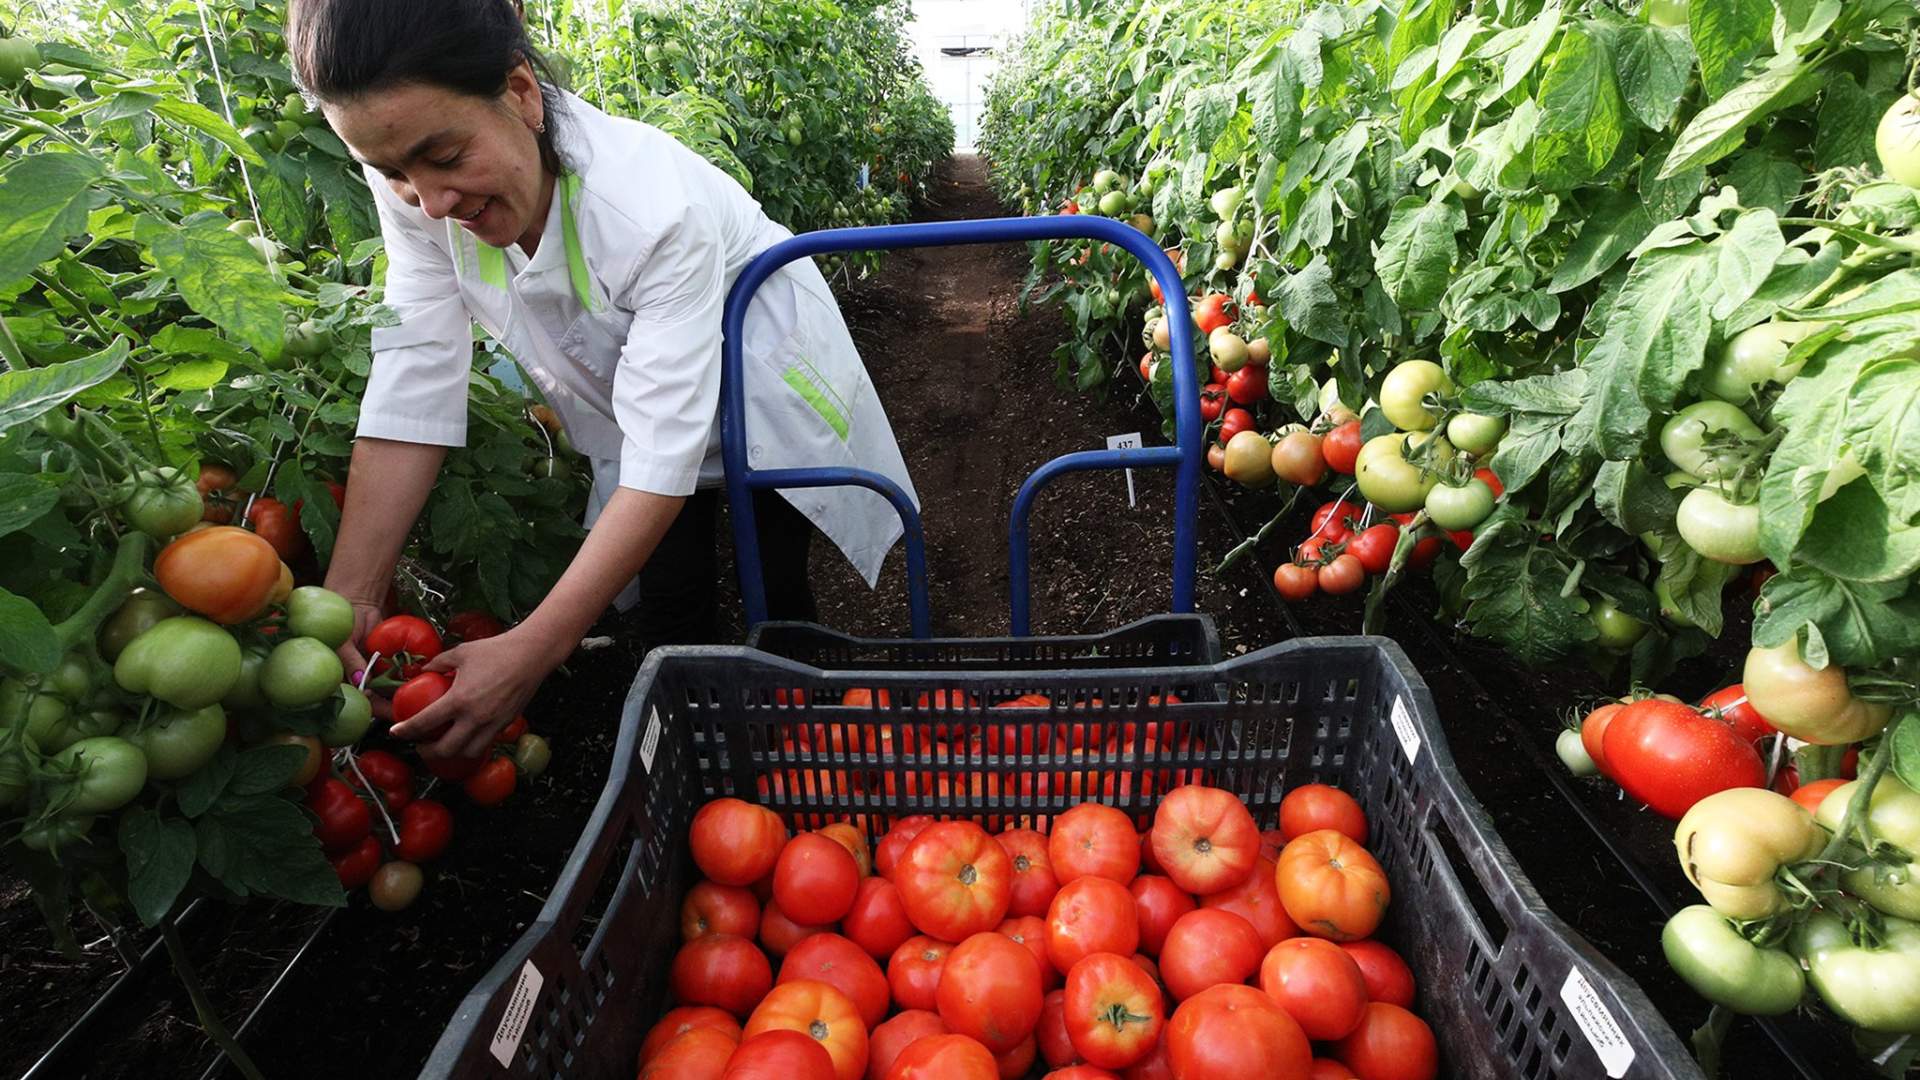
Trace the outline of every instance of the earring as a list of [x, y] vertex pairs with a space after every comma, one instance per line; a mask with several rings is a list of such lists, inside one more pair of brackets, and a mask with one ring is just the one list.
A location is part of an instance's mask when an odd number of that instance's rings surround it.
[[535, 130], [537, 134], [542, 134], [546, 133], [547, 127], [545, 120], [543, 119], [536, 125]]

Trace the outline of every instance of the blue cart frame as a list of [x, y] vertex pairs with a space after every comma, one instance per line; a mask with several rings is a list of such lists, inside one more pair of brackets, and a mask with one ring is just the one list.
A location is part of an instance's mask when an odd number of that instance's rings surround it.
[[[1083, 238], [1109, 243], [1138, 257], [1161, 286], [1171, 326], [1191, 326], [1182, 279], [1170, 259], [1148, 236], [1128, 224], [1089, 215], [1062, 215], [821, 230], [789, 238], [759, 255], [740, 273], [727, 298], [723, 319], [722, 448], [741, 592], [749, 628], [768, 620], [751, 493], [765, 489], [861, 486], [887, 497], [901, 517], [905, 534], [911, 629], [917, 639], [932, 635], [920, 512], [899, 485], [871, 470], [831, 467], [756, 470], [748, 463], [743, 376], [744, 319], [752, 296], [767, 279], [790, 261], [836, 252]], [[1197, 376], [1191, 333], [1172, 333], [1175, 442], [1172, 446], [1075, 452], [1050, 460], [1026, 478], [1016, 498], [1009, 527], [1011, 634], [1026, 637], [1030, 624], [1029, 515], [1038, 492], [1062, 474], [1089, 470], [1170, 467], [1176, 470], [1172, 612], [1192, 612], [1197, 550], [1196, 515], [1203, 452]]]

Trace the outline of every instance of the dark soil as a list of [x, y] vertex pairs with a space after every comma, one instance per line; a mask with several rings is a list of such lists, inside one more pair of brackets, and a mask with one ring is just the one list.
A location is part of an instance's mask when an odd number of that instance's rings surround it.
[[[495, 811], [456, 803], [456, 838], [411, 910], [387, 915], [358, 898], [332, 918], [241, 1040], [268, 1077], [414, 1075], [461, 999], [538, 913], [603, 786], [624, 696], [641, 659], [627, 620], [612, 617], [594, 632], [607, 643], [576, 655], [527, 710], [534, 727], [554, 742], [554, 766]], [[1062, 453], [1105, 447], [1105, 436], [1141, 430], [1153, 445], [1160, 422], [1123, 369], [1106, 401], [1054, 386], [1051, 352], [1063, 330], [1057, 311], [1021, 309], [1016, 293], [1027, 266], [1022, 247], [968, 247], [895, 252], [879, 276], [843, 290], [843, 308], [887, 408], [923, 502], [934, 631], [943, 635], [996, 635], [1008, 632], [1007, 519], [1019, 483], [1039, 464]], [[1526, 671], [1430, 619], [1438, 603], [1418, 577], [1390, 605], [1388, 627], [1431, 685], [1457, 762], [1545, 901], [1637, 981], [1683, 1034], [1706, 1010], [1667, 970], [1657, 945], [1663, 906], [1687, 901], [1670, 853], [1670, 825], [1616, 799], [1601, 782], [1566, 781], [1550, 753], [1560, 710], [1621, 688], [1589, 670]], [[1032, 521], [1034, 633], [1098, 632], [1169, 608], [1173, 478], [1165, 471], [1135, 473], [1137, 506], [1128, 508], [1125, 479], [1106, 473], [1069, 475], [1038, 499]], [[1353, 633], [1361, 623], [1359, 598], [1281, 605], [1267, 581], [1286, 544], [1305, 534], [1304, 504], [1260, 552], [1218, 576], [1207, 571], [1276, 510], [1269, 497], [1222, 491], [1201, 504], [1198, 607], [1214, 617], [1229, 656], [1297, 634]], [[0, 1050], [0, 1077], [24, 1071], [105, 989], [121, 966], [102, 943], [76, 964], [54, 954], [21, 885], [0, 880], [0, 1013], [13, 1020]], [[162, 956], [155, 972], [131, 990], [46, 1077], [197, 1077], [215, 1060]], [[235, 1024], [253, 1008], [321, 917], [308, 909], [258, 904], [229, 910], [207, 905], [184, 930], [219, 1010]], [[815, 543], [814, 578], [823, 624], [860, 635], [906, 635], [904, 556], [896, 549], [872, 592], [827, 543]], [[977, 161], [961, 159], [940, 179], [922, 221], [1000, 215]], [[1731, 1040], [1727, 1076], [1772, 1078], [1796, 1075], [1772, 1043], [1744, 1024]], [[1859, 1076], [1837, 1027], [1797, 1021], [1790, 1032], [1823, 1077]], [[1692, 663], [1673, 681], [1676, 692], [1704, 691], [1722, 682], [1735, 654], [1725, 650]], [[1625, 852], [1658, 899], [1651, 899], [1593, 829]], [[73, 926], [83, 944], [101, 936], [84, 915]]]

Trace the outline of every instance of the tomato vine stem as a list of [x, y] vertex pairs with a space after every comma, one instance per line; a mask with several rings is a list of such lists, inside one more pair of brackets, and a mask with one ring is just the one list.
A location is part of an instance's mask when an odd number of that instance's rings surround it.
[[176, 974], [187, 991], [201, 1025], [209, 1037], [248, 1080], [265, 1080], [264, 1076], [230, 1032], [207, 996], [197, 972], [179, 934], [173, 918], [169, 916], [160, 923], [161, 934]]

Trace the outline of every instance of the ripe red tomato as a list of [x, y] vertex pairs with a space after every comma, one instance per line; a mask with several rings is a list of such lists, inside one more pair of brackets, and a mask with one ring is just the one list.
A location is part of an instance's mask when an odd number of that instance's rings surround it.
[[877, 845], [875, 853], [875, 872], [884, 877], [891, 877], [894, 867], [918, 833], [933, 823], [935, 819], [927, 815], [912, 815], [898, 820]]
[[870, 1032], [867, 1080], [883, 1080], [902, 1051], [919, 1039], [929, 1036], [950, 1033], [936, 1013], [922, 1009], [907, 1009], [888, 1019]]
[[782, 911], [777, 901], [769, 894], [762, 911], [759, 941], [768, 953], [777, 958], [785, 956], [798, 944], [813, 935], [834, 930], [834, 924], [815, 925], [801, 924], [794, 921]]
[[713, 1028], [697, 1028], [679, 1035], [667, 1043], [638, 1073], [640, 1080], [719, 1080], [737, 1045], [735, 1038], [725, 1031]]
[[1230, 375], [1226, 384], [1228, 397], [1235, 403], [1241, 405], [1252, 405], [1268, 399], [1269, 393], [1267, 368], [1248, 364]]
[[791, 838], [781, 851], [774, 868], [773, 893], [775, 900], [788, 917], [803, 925], [823, 925], [837, 921], [849, 911], [859, 887], [858, 864], [844, 846], [831, 838], [815, 833], [804, 833]]
[[854, 859], [859, 877], [863, 880], [872, 873], [872, 854], [865, 835], [860, 828], [849, 822], [835, 822], [818, 829], [818, 834], [838, 842]]
[[1296, 1021], [1311, 1040], [1331, 1040], [1342, 1038], [1359, 1025], [1369, 999], [1365, 979], [1352, 957], [1336, 944], [1318, 938], [1298, 937], [1276, 944], [1265, 957], [1260, 968], [1260, 987]]
[[1247, 1080], [1254, 1077], [1293, 1080], [1305, 1078], [1311, 1058], [1309, 1043], [1298, 1024], [1264, 993], [1244, 985], [1220, 985], [1209, 988], [1182, 1002], [1167, 1026], [1168, 1055], [1174, 1076], [1182, 1080]]
[[1697, 801], [1719, 791], [1745, 786], [1760, 787], [1766, 784], [1765, 767], [1754, 747], [1728, 725], [1709, 719], [1685, 704], [1648, 697], [1625, 706], [1609, 723], [1603, 741], [1608, 774], [1632, 797], [1667, 818], [1677, 820]]
[[506, 627], [499, 619], [487, 612], [478, 610], [465, 610], [450, 616], [447, 623], [448, 633], [464, 642], [480, 640], [497, 636], [505, 631]]
[[307, 551], [307, 539], [287, 507], [278, 500], [268, 497], [260, 497], [255, 499], [246, 516], [255, 533], [271, 545], [281, 560], [289, 563], [297, 561]]
[[[359, 775], [379, 793], [389, 812], [396, 812], [412, 801], [414, 794], [412, 770], [397, 755], [381, 750], [360, 751], [352, 756]], [[349, 783], [357, 780], [354, 769], [350, 768], [345, 772]]]
[[1013, 871], [1010, 857], [989, 834], [971, 822], [949, 821], [929, 826], [914, 839], [895, 871], [895, 881], [911, 921], [922, 932], [954, 943], [998, 926], [1004, 920], [1009, 904]]
[[1317, 583], [1320, 590], [1330, 595], [1344, 595], [1357, 591], [1365, 582], [1365, 571], [1357, 557], [1344, 551], [1318, 570]]
[[488, 760], [473, 774], [464, 780], [463, 788], [469, 798], [478, 805], [490, 807], [498, 805], [510, 797], [516, 786], [517, 771], [513, 759], [506, 756], [498, 756]]
[[1033, 954], [1041, 972], [1042, 986], [1043, 991], [1051, 991], [1060, 982], [1061, 973], [1053, 967], [1047, 952], [1047, 925], [1044, 919], [1032, 916], [1007, 919], [996, 931], [1026, 948]]
[[1199, 904], [1205, 908], [1215, 908], [1239, 915], [1255, 928], [1264, 947], [1269, 948], [1280, 941], [1298, 935], [1299, 929], [1286, 914], [1280, 899], [1275, 880], [1275, 861], [1263, 854], [1246, 880], [1234, 888], [1202, 898]]
[[401, 723], [417, 715], [446, 694], [451, 686], [451, 677], [437, 672], [421, 672], [410, 677], [394, 691], [392, 698], [393, 723]]
[[1318, 574], [1315, 569], [1295, 562], [1285, 562], [1276, 568], [1273, 580], [1275, 589], [1286, 600], [1293, 602], [1304, 601], [1318, 590]]
[[1221, 418], [1221, 425], [1216, 440], [1222, 445], [1229, 443], [1238, 432], [1254, 429], [1254, 418], [1246, 409], [1229, 407], [1223, 412]]
[[238, 476], [230, 466], [214, 463], [202, 463], [196, 488], [202, 497], [203, 507], [203, 521], [225, 524], [231, 521], [234, 503], [240, 500], [245, 494], [238, 489]]
[[1129, 957], [1111, 953], [1095, 953], [1080, 960], [1067, 975], [1063, 1006], [1069, 1040], [1077, 1054], [1093, 1066], [1112, 1070], [1125, 1068], [1147, 1057], [1158, 1043], [1165, 1020], [1162, 993], [1153, 979]]
[[1336, 941], [1351, 941], [1371, 935], [1379, 923], [1390, 899], [1390, 888], [1383, 870], [1369, 852], [1345, 835], [1331, 828], [1305, 833], [1287, 844], [1276, 867], [1276, 883], [1285, 910], [1302, 932]]
[[933, 1010], [937, 1005], [935, 994], [952, 945], [927, 936], [917, 936], [906, 941], [893, 952], [887, 963], [887, 976], [893, 999], [903, 1008]]
[[1344, 543], [1360, 526], [1366, 512], [1363, 506], [1343, 500], [1334, 500], [1323, 504], [1315, 510], [1312, 516], [1309, 540], [1316, 540], [1324, 544]]
[[856, 1006], [864, 1024], [870, 1029], [885, 1017], [890, 1001], [888, 982], [880, 967], [870, 955], [849, 939], [833, 933], [819, 933], [800, 941], [785, 955], [776, 984], [781, 985], [802, 979], [810, 979], [825, 983], [840, 991]]
[[424, 664], [440, 653], [443, 646], [438, 635], [426, 620], [410, 615], [395, 615], [378, 624], [365, 636], [364, 649], [370, 655], [376, 653], [380, 656], [374, 663], [375, 674], [388, 670], [390, 660], [399, 660], [403, 677], [410, 678], [418, 674]]
[[1354, 474], [1359, 453], [1363, 443], [1361, 424], [1357, 419], [1333, 428], [1322, 440], [1322, 452], [1329, 468], [1338, 473], [1349, 476]]
[[1138, 947], [1150, 955], [1158, 956], [1162, 951], [1167, 933], [1179, 918], [1197, 907], [1193, 898], [1167, 877], [1147, 874], [1135, 878], [1128, 888], [1134, 900], [1139, 934]]
[[734, 798], [721, 798], [706, 803], [695, 814], [690, 829], [690, 842], [695, 863], [704, 876], [720, 884], [747, 886], [771, 873], [788, 839], [787, 828], [774, 811]]
[[1377, 940], [1365, 939], [1337, 944], [1355, 960], [1362, 973], [1370, 1000], [1411, 1008], [1415, 993], [1414, 979], [1410, 968], [1397, 952]]
[[397, 821], [398, 841], [394, 847], [394, 854], [402, 860], [417, 864], [433, 860], [443, 853], [450, 841], [452, 826], [452, 814], [442, 803], [428, 799], [415, 799], [402, 808]]
[[892, 882], [880, 877], [869, 877], [862, 880], [854, 901], [843, 921], [844, 934], [877, 960], [883, 959], [916, 934], [897, 889]]
[[886, 1080], [999, 1080], [999, 1070], [993, 1054], [974, 1039], [958, 1034], [939, 1034], [920, 1038], [901, 1051], [886, 1076]]
[[424, 767], [437, 778], [451, 782], [463, 781], [477, 772], [485, 765], [488, 759], [482, 756], [464, 757], [452, 757], [428, 756], [423, 752], [421, 756]]
[[516, 715], [513, 720], [495, 734], [494, 741], [496, 745], [506, 745], [510, 746], [516, 743], [522, 735], [526, 734], [529, 726], [524, 715]]
[[1008, 911], [1010, 917], [1044, 916], [1060, 884], [1052, 869], [1047, 837], [1032, 829], [1014, 829], [999, 834], [996, 839], [1011, 861], [1013, 873]]
[[1113, 807], [1097, 803], [1081, 803], [1062, 814], [1054, 821], [1049, 840], [1049, 854], [1054, 874], [1063, 886], [1085, 876], [1098, 876], [1125, 885], [1138, 873], [1140, 854], [1137, 836], [1126, 814]]
[[1202, 908], [1182, 916], [1169, 931], [1159, 960], [1161, 979], [1176, 1000], [1185, 1000], [1216, 984], [1245, 982], [1258, 968], [1265, 949], [1255, 928], [1239, 915], [1218, 909]]
[[681, 907], [681, 925], [683, 940], [691, 940], [708, 934], [723, 933], [751, 939], [758, 935], [760, 920], [760, 906], [750, 890], [703, 880], [691, 888]]
[[1221, 383], [1209, 382], [1203, 386], [1200, 395], [1200, 411], [1203, 423], [1211, 423], [1221, 416], [1226, 407], [1227, 387]]
[[1118, 1075], [1112, 1071], [1085, 1064], [1077, 1064], [1050, 1071], [1041, 1080], [1119, 1080]]
[[1353, 1073], [1343, 1064], [1335, 1060], [1324, 1058], [1313, 1058], [1307, 1080], [1357, 1080]]
[[1812, 812], [1817, 812], [1821, 803], [1832, 791], [1848, 782], [1844, 779], [1832, 778], [1797, 786], [1791, 793], [1789, 797]]
[[1167, 1053], [1166, 1028], [1163, 1024], [1161, 1036], [1148, 1056], [1123, 1071], [1124, 1080], [1175, 1080]]
[[995, 1056], [996, 1066], [1001, 1080], [1019, 1080], [1030, 1072], [1038, 1057], [1038, 1049], [1036, 1037], [1031, 1034], [1013, 1049]]
[[742, 1042], [770, 1030], [792, 1030], [808, 1035], [823, 1045], [832, 1059], [836, 1080], [860, 1080], [867, 1066], [868, 1046], [867, 1029], [855, 1004], [836, 988], [823, 982], [803, 979], [775, 986], [753, 1009], [742, 1030]]
[[1348, 542], [1347, 553], [1355, 556], [1368, 574], [1378, 576], [1390, 570], [1392, 555], [1398, 541], [1399, 531], [1397, 525], [1389, 521], [1370, 526], [1352, 537]]
[[684, 1005], [707, 1005], [722, 1009], [736, 1017], [746, 1017], [774, 985], [771, 966], [766, 957], [750, 940], [733, 935], [712, 934], [685, 943], [673, 958], [670, 973], [670, 983], [675, 998]]
[[332, 777], [322, 777], [309, 786], [305, 806], [317, 817], [312, 831], [329, 854], [347, 852], [360, 846], [362, 840], [371, 834], [371, 810], [346, 783]]
[[1203, 336], [1210, 335], [1215, 328], [1231, 325], [1235, 317], [1235, 310], [1230, 295], [1215, 292], [1206, 295], [1196, 304], [1193, 314], [1194, 322]]
[[1608, 702], [1597, 707], [1589, 712], [1582, 721], [1580, 731], [1583, 746], [1602, 774], [1611, 777], [1611, 771], [1605, 757], [1605, 734], [1615, 717], [1625, 706], [1620, 702]]
[[1358, 844], [1365, 845], [1367, 838], [1367, 821], [1364, 811], [1354, 798], [1339, 788], [1323, 784], [1307, 784], [1291, 789], [1282, 800], [1279, 812], [1279, 828], [1284, 839], [1289, 842], [1299, 836], [1322, 829], [1334, 829]]
[[1251, 814], [1238, 798], [1223, 789], [1189, 784], [1167, 793], [1156, 813], [1151, 832], [1156, 858], [1174, 884], [1185, 891], [1203, 897], [1241, 884], [1254, 867], [1259, 848], [1259, 831]]
[[380, 867], [382, 850], [378, 840], [370, 835], [361, 840], [359, 844], [348, 851], [328, 856], [343, 889], [350, 890], [366, 885]]
[[741, 1041], [727, 1063], [721, 1080], [835, 1080], [836, 1075], [832, 1059], [825, 1046], [802, 1032], [776, 1028]]
[[1756, 743], [1776, 733], [1776, 729], [1758, 712], [1747, 698], [1743, 684], [1735, 683], [1707, 695], [1700, 703], [1700, 709], [1711, 718], [1727, 724], [1748, 743]]
[[1431, 1029], [1423, 1020], [1401, 1007], [1381, 1002], [1368, 1003], [1359, 1025], [1333, 1047], [1335, 1056], [1365, 1080], [1433, 1080], [1438, 1074], [1438, 1049]]
[[1082, 958], [1097, 952], [1112, 952], [1130, 956], [1139, 946], [1139, 934], [1135, 902], [1127, 888], [1109, 879], [1100, 877], [1082, 877], [1063, 886], [1054, 899], [1047, 916], [1047, 953], [1056, 970], [1067, 971]]
[[679, 1006], [668, 1011], [649, 1031], [641, 1048], [639, 1062], [643, 1066], [655, 1057], [674, 1038], [696, 1028], [713, 1028], [727, 1034], [731, 1040], [737, 1041], [741, 1026], [735, 1018], [723, 1010], [708, 1006]]
[[1000, 1054], [1014, 1049], [1034, 1031], [1044, 1002], [1039, 964], [1027, 948], [996, 932], [976, 933], [955, 947], [949, 956], [936, 991], [937, 1012], [952, 1031], [979, 1040], [991, 1053]]
[[1149, 351], [1143, 355], [1139, 363], [1139, 373], [1143, 382], [1149, 383], [1153, 382], [1153, 353]]
[[1048, 993], [1043, 1000], [1042, 1014], [1036, 1026], [1035, 1034], [1042, 1058], [1053, 1069], [1077, 1063], [1081, 1060], [1069, 1037], [1064, 1012], [1064, 988]]

